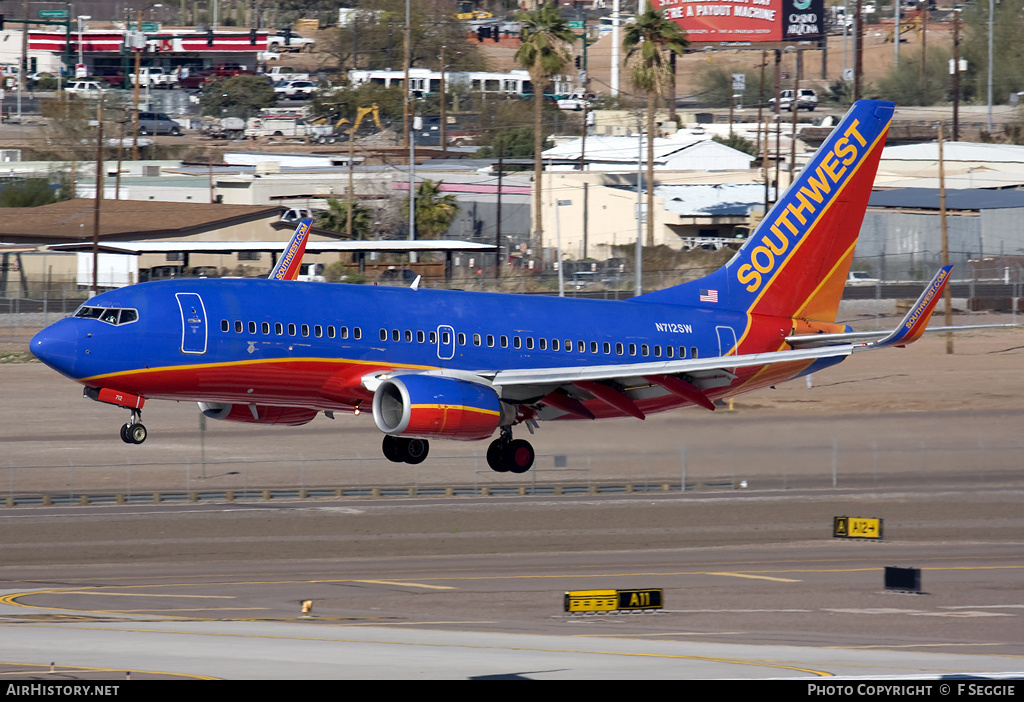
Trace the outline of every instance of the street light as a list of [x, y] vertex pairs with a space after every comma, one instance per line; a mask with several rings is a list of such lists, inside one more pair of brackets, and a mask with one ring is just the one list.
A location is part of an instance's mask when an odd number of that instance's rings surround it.
[[[83, 20], [91, 20], [91, 15], [79, 15], [77, 17], [79, 38], [78, 43], [78, 66], [83, 66]], [[76, 69], [76, 78], [80, 76], [77, 75], [77, 66]]]

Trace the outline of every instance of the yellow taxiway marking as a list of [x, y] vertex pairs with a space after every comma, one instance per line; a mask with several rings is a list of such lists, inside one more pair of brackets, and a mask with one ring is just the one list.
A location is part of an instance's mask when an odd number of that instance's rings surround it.
[[706, 574], [713, 575], [765, 580], [779, 582], [801, 582], [800, 580], [796, 579], [783, 578], [749, 574], [737, 572], [712, 572]]
[[352, 580], [351, 582], [370, 584], [389, 585], [405, 587], [414, 587], [430, 589], [445, 590], [453, 590], [457, 588], [448, 586], [431, 585], [420, 583], [407, 582], [397, 581], [372, 580]]
[[[0, 661], [0, 665], [32, 669], [36, 669], [40, 672], [49, 673], [52, 666], [54, 674], [68, 673], [85, 671], [94, 672], [107, 672], [124, 673], [124, 668], [109, 668], [61, 665], [57, 666], [42, 664]], [[142, 671], [135, 670], [136, 675], [141, 674], [153, 675], [204, 680], [220, 680], [220, 678], [205, 675], [146, 670]], [[24, 676], [27, 671], [23, 670], [17, 670], [0, 674], [1, 675]]]
[[126, 627], [104, 628], [83, 626], [68, 627], [61, 625], [49, 625], [49, 628], [71, 628], [77, 631], [95, 629], [107, 632], [114, 631], [126, 631], [150, 634], [169, 634], [202, 637], [216, 637], [273, 640], [293, 640], [336, 643], [372, 643], [376, 645], [411, 646], [434, 648], [527, 651], [547, 653], [565, 653], [608, 656], [699, 661], [787, 670], [823, 677], [832, 677], [832, 673], [797, 666], [781, 661], [749, 659], [751, 660], [677, 654], [643, 653], [589, 649], [560, 648], [508, 645], [503, 646], [477, 645], [462, 643], [435, 643], [349, 638], [266, 635], [253, 636], [246, 634], [149, 629]]
[[63, 594], [78, 594], [91, 596], [96, 595], [118, 597], [144, 597], [167, 598], [183, 598], [206, 599], [235, 599], [235, 596], [197, 595], [173, 594], [153, 594], [131, 593], [107, 592], [100, 590], [62, 590], [60, 591], [54, 591]]

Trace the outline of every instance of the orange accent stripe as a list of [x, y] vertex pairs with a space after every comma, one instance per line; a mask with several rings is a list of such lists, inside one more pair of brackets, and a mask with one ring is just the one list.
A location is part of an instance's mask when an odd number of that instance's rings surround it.
[[[752, 311], [758, 304], [778, 277], [793, 259], [797, 252], [810, 237], [805, 234], [794, 247], [775, 273], [764, 286], [758, 295], [748, 308], [746, 312], [748, 321], [745, 331], [737, 343], [736, 348], [740, 348], [752, 328]], [[878, 145], [881, 140], [882, 145], [889, 129], [889, 124], [881, 132], [847, 179], [821, 211], [807, 230], [808, 235], [817, 227], [821, 219], [832, 207], [841, 195], [855, 178], [860, 169]], [[766, 217], [760, 226], [768, 219]]]

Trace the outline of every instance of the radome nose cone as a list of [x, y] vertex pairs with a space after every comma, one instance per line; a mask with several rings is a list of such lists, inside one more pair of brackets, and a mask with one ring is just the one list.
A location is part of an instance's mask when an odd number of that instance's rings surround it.
[[77, 359], [77, 350], [78, 344], [77, 333], [65, 324], [59, 322], [44, 329], [34, 336], [30, 343], [30, 351], [46, 365], [69, 377], [74, 377], [74, 366]]

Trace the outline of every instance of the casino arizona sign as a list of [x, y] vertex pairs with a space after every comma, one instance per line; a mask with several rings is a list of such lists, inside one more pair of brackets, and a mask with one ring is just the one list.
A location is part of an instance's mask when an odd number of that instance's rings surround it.
[[770, 42], [820, 39], [824, 37], [824, 0], [652, 0], [653, 6], [662, 10], [666, 18], [673, 20], [686, 31], [687, 39], [692, 42]]

